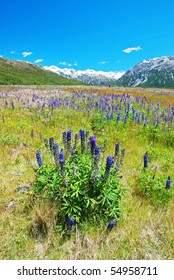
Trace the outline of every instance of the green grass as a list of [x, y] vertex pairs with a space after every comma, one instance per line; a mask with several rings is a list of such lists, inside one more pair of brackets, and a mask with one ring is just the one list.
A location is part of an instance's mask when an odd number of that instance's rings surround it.
[[[174, 169], [174, 156], [173, 147], [161, 141], [152, 141], [141, 136], [141, 127], [131, 123], [124, 128], [116, 124], [105, 125], [101, 131], [94, 123], [96, 112], [87, 113], [82, 111], [67, 110], [60, 108], [54, 109], [52, 117], [47, 118], [47, 113], [51, 113], [50, 109], [45, 109], [41, 112], [36, 109], [19, 108], [15, 95], [14, 87], [0, 89], [9, 93], [8, 101], [15, 100], [15, 110], [4, 106], [4, 100], [0, 98], [0, 143], [1, 147], [0, 154], [0, 259], [109, 259], [174, 259], [174, 238], [173, 197], [165, 206], [153, 204], [151, 200], [139, 193], [137, 183], [142, 171], [144, 151], [149, 150], [149, 170], [153, 170], [158, 165], [157, 175], [164, 181], [169, 174], [173, 180]], [[126, 187], [127, 191], [122, 200], [123, 215], [114, 228], [109, 234], [106, 230], [107, 225], [106, 221], [84, 222], [69, 236], [62, 237], [57, 227], [55, 217], [57, 210], [56, 202], [52, 203], [48, 200], [38, 199], [36, 204], [32, 193], [16, 192], [17, 187], [22, 184], [30, 184], [32, 191], [32, 186], [35, 181], [35, 173], [32, 166], [37, 167], [35, 156], [36, 148], [43, 153], [45, 149], [44, 143], [41, 141], [39, 133], [42, 132], [43, 138], [55, 137], [56, 141], [63, 147], [62, 136], [62, 131], [70, 129], [75, 133], [82, 129], [89, 130], [90, 135], [97, 135], [97, 144], [103, 146], [106, 138], [107, 142], [102, 161], [108, 155], [113, 155], [115, 142], [119, 142], [126, 150], [124, 162], [121, 173], [122, 177], [122, 182]], [[56, 89], [46, 90], [46, 88], [36, 89], [24, 87], [18, 89], [22, 97], [25, 90], [27, 94], [26, 100], [34, 92], [43, 96], [54, 95]], [[48, 231], [46, 235], [31, 236], [30, 231], [31, 227], [39, 223], [45, 224]], [[154, 99], [163, 100], [158, 94], [149, 92]], [[171, 104], [172, 96], [165, 95], [165, 102]], [[62, 87], [60, 94], [67, 95], [73, 88], [65, 91]], [[14, 206], [9, 207], [10, 202], [14, 202]], [[5, 119], [4, 124], [1, 118], [2, 114]], [[95, 91], [89, 87], [88, 92]], [[30, 137], [33, 129], [34, 137]], [[115, 89], [109, 89], [112, 94]], [[141, 93], [137, 90], [134, 95]]]

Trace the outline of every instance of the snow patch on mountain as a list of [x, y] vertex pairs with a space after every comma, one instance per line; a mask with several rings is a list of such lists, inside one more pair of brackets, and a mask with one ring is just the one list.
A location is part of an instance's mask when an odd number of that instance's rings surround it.
[[56, 66], [52, 65], [53, 66], [44, 66], [44, 69], [51, 71], [61, 76], [65, 76], [64, 77], [78, 80], [91, 84], [95, 83], [100, 84], [108, 82], [113, 82], [117, 80], [122, 77], [125, 73], [124, 71], [116, 72], [111, 71], [107, 72], [103, 71], [96, 71], [92, 69], [82, 70], [76, 70], [72, 68], [60, 68]]

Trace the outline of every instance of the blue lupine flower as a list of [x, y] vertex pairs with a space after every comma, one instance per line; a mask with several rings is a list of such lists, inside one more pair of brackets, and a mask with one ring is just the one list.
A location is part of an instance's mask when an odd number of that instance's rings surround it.
[[69, 219], [68, 217], [68, 225], [70, 230], [71, 230], [75, 222], [74, 218], [70, 217]]
[[81, 146], [81, 152], [84, 153], [85, 151], [86, 146], [85, 145], [85, 131], [81, 129], [80, 132]]
[[95, 152], [96, 142], [96, 136], [91, 136], [90, 139], [91, 152], [92, 156]]
[[73, 131], [69, 130], [67, 132], [67, 141], [71, 141], [72, 137], [72, 132]]
[[54, 142], [54, 138], [52, 137], [50, 137], [49, 140], [50, 151], [53, 153]]
[[63, 138], [64, 147], [66, 150], [67, 146], [67, 132], [65, 130], [62, 134]]
[[59, 154], [59, 160], [60, 164], [62, 162], [64, 162], [64, 155], [63, 150], [62, 148]]
[[110, 169], [112, 166], [114, 162], [114, 160], [111, 156], [107, 156], [106, 163], [106, 170], [110, 170]]
[[120, 145], [121, 144], [117, 143], [115, 145], [115, 156], [118, 156], [119, 154]]
[[112, 230], [113, 229], [115, 225], [115, 221], [113, 220], [111, 220], [108, 225], [107, 228], [107, 229]]
[[39, 150], [37, 150], [36, 153], [36, 159], [39, 167], [41, 167], [43, 165], [41, 155]]
[[168, 178], [166, 182], [166, 187], [168, 190], [171, 186], [171, 181], [172, 183], [170, 176], [168, 176]]
[[71, 129], [70, 131], [69, 129], [67, 132], [67, 148], [69, 152], [71, 148], [72, 132]]
[[144, 168], [147, 168], [148, 166], [148, 153], [147, 151], [144, 155]]

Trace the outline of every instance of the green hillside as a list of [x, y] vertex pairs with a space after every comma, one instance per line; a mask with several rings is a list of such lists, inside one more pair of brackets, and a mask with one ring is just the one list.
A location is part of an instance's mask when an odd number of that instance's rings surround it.
[[62, 77], [52, 72], [45, 70], [42, 68], [33, 64], [21, 61], [7, 60], [9, 59], [0, 58], [0, 85], [80, 85], [85, 84], [79, 81]]

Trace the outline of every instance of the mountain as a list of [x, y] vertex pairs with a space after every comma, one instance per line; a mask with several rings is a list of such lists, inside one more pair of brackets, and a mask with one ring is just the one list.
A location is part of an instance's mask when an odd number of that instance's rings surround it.
[[61, 68], [54, 66], [44, 66], [44, 69], [52, 71], [57, 74], [63, 76], [67, 78], [70, 78], [78, 80], [90, 85], [116, 85], [116, 80], [117, 80], [126, 72], [112, 72], [96, 71], [91, 69], [83, 70], [78, 70], [67, 68]]
[[48, 71], [36, 65], [26, 62], [22, 61], [18, 61], [5, 59], [0, 57], [0, 85], [74, 85], [85, 84], [76, 80], [66, 79], [68, 78], [58, 76], [58, 75], [50, 71]]
[[119, 86], [127, 86], [134, 87], [138, 86], [145, 87], [149, 87], [170, 88], [174, 88], [174, 57], [172, 56], [162, 56], [164, 57], [149, 59], [150, 60], [145, 60], [137, 64], [123, 75], [117, 82], [118, 87]]

